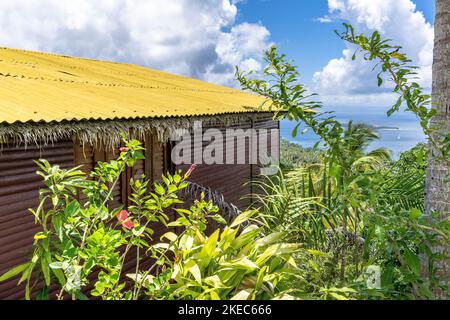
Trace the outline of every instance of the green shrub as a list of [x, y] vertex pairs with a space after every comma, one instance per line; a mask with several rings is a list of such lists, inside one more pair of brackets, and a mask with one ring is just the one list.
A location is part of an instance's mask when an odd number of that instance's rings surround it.
[[[196, 167], [192, 166], [184, 175], [179, 172], [162, 176], [162, 183], [154, 183], [151, 191], [146, 177], [129, 182], [132, 186], [131, 205], [126, 211], [123, 207], [111, 209], [109, 205], [114, 189], [126, 168], [134, 166], [135, 162], [143, 158], [141, 145], [137, 140], [125, 141], [117, 160], [99, 163], [89, 177], [78, 168], [66, 169], [51, 165], [45, 160], [37, 161], [45, 186], [40, 192], [40, 206], [31, 211], [42, 230], [34, 235], [33, 253], [29, 262], [16, 267], [1, 276], [0, 282], [20, 274], [19, 283], [26, 282], [25, 298], [30, 299], [32, 288], [43, 283], [44, 287], [37, 295], [37, 299], [47, 299], [50, 286], [55, 283], [61, 289], [56, 298], [62, 299], [67, 293], [74, 299], [86, 299], [91, 296], [107, 299], [225, 299], [233, 298], [254, 299], [269, 299], [285, 296], [286, 290], [280, 285], [294, 272], [291, 255], [300, 249], [300, 245], [282, 243], [279, 233], [261, 237], [261, 227], [249, 220], [256, 211], [247, 211], [238, 216], [231, 225], [215, 231], [210, 235], [205, 233], [209, 218], [221, 223], [226, 222], [218, 213], [218, 207], [203, 198], [197, 199], [189, 209], [182, 209], [183, 202], [178, 197], [177, 193], [188, 186], [187, 179]], [[132, 250], [135, 268], [134, 274], [124, 275], [124, 263]], [[168, 231], [159, 239], [153, 239], [155, 221], [165, 226]], [[172, 211], [176, 212], [176, 219], [171, 221], [168, 214]], [[150, 267], [141, 268], [143, 261], [152, 263]], [[174, 226], [182, 230], [177, 234], [170, 231]], [[93, 289], [86, 288], [93, 280]], [[86, 200], [79, 201], [81, 192]]]

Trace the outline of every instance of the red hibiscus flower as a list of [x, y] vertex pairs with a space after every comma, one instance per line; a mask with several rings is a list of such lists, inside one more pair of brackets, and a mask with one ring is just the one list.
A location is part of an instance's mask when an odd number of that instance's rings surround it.
[[128, 220], [129, 214], [126, 210], [120, 210], [122, 211], [118, 212], [116, 216], [121, 223], [123, 227], [129, 230], [133, 228], [134, 226], [133, 220], [129, 219]]
[[129, 230], [133, 229], [134, 225], [133, 221], [129, 220], [127, 221], [123, 223], [122, 222], [122, 226]]
[[125, 210], [121, 210], [121, 211], [117, 213], [116, 217], [117, 217], [119, 221], [123, 223], [128, 217], [129, 215], [127, 211]]

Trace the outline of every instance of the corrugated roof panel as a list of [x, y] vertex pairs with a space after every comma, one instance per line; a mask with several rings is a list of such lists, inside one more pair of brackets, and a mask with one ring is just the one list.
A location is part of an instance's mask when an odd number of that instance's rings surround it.
[[11, 123], [15, 122], [42, 121], [46, 122], [68, 120], [101, 119], [157, 117], [188, 116], [248, 112], [259, 106], [264, 100], [259, 97], [234, 89], [133, 65], [61, 56], [50, 54], [3, 48], [0, 51], [0, 122]]

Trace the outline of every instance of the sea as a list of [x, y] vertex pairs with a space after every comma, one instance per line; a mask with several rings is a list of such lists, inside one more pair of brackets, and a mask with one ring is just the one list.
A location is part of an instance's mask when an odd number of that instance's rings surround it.
[[[420, 126], [419, 121], [414, 114], [404, 111], [400, 111], [388, 117], [387, 112], [388, 108], [378, 107], [364, 107], [364, 108], [352, 106], [346, 107], [342, 107], [328, 108], [323, 111], [334, 111], [334, 115], [336, 120], [344, 124], [351, 120], [355, 123], [360, 122], [366, 123], [376, 128], [380, 136], [379, 140], [375, 141], [369, 146], [368, 151], [381, 147], [388, 148], [392, 153], [392, 158], [397, 159], [401, 153], [413, 147], [421, 142], [426, 142], [426, 138]], [[301, 133], [305, 126], [300, 126], [297, 137], [292, 137], [292, 131], [297, 123], [283, 120], [281, 124], [281, 136], [285, 139], [307, 148], [312, 147], [320, 140], [311, 130], [307, 130], [304, 134]]]

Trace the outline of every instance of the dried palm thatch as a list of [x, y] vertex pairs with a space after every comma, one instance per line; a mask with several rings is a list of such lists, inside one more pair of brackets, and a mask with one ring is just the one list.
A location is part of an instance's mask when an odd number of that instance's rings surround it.
[[66, 140], [71, 139], [79, 141], [83, 144], [89, 144], [93, 146], [102, 146], [106, 148], [114, 149], [121, 142], [121, 133], [123, 133], [129, 138], [143, 139], [148, 132], [156, 132], [157, 137], [160, 142], [164, 143], [168, 141], [172, 134], [181, 133], [186, 130], [193, 130], [195, 122], [221, 122], [225, 127], [241, 123], [244, 121], [253, 119], [258, 113], [245, 113], [243, 114], [227, 114], [211, 116], [158, 118], [128, 119], [102, 120], [67, 121], [46, 123], [18, 123], [8, 124], [4, 123], [0, 124], [0, 145], [11, 144], [18, 146], [34, 144], [42, 148], [59, 140]]

